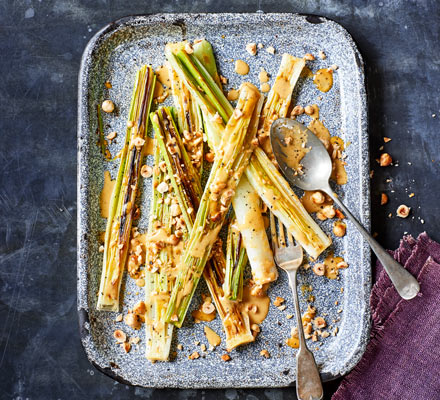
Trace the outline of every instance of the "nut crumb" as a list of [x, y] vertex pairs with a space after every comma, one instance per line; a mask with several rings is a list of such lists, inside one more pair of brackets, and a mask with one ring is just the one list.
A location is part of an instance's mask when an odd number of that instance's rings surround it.
[[323, 60], [327, 58], [327, 57], [324, 51], [320, 50], [318, 54], [319, 58], [323, 59]]
[[266, 52], [267, 52], [273, 55], [275, 54], [275, 48], [272, 46], [270, 46], [266, 48]]
[[250, 55], [255, 56], [257, 52], [257, 47], [256, 43], [248, 43], [246, 46], [246, 50]]
[[308, 105], [304, 108], [304, 112], [309, 115], [312, 115], [314, 111], [314, 108], [312, 106]]
[[187, 42], [185, 45], [184, 49], [187, 54], [192, 54], [194, 52], [193, 45], [192, 47], [191, 43]]
[[398, 217], [403, 218], [409, 217], [408, 216], [410, 212], [410, 208], [407, 206], [403, 204], [397, 208], [397, 212], [396, 212]]
[[383, 205], [387, 204], [388, 202], [388, 198], [387, 194], [383, 193], [381, 193], [381, 199], [380, 204]]
[[127, 342], [123, 342], [125, 343], [121, 343], [121, 346], [125, 352], [126, 353], [130, 352], [131, 348], [131, 344]]
[[343, 269], [348, 268], [348, 263], [344, 261], [342, 261], [340, 262], [336, 265], [337, 270], [338, 269]]
[[264, 349], [260, 351], [260, 355], [266, 358], [266, 359], [270, 358], [270, 353], [265, 349]]
[[306, 53], [304, 57], [304, 59], [308, 61], [312, 61], [316, 59], [315, 58], [314, 55], [310, 53]]
[[183, 351], [183, 345], [179, 343], [177, 346], [177, 349], [181, 351], [182, 349]]
[[103, 253], [105, 248], [104, 249], [104, 245], [100, 245], [99, 250], [100, 253]]
[[144, 178], [150, 178], [152, 176], [153, 172], [153, 168], [151, 166], [147, 165], [143, 165], [141, 169], [141, 176]]
[[333, 225], [333, 232], [337, 237], [341, 237], [345, 236], [346, 232], [346, 224], [340, 221], [335, 221]]
[[200, 354], [196, 351], [192, 353], [189, 357], [189, 359], [194, 360], [194, 359], [198, 359], [200, 356]]
[[323, 276], [325, 272], [325, 268], [324, 264], [320, 263], [316, 263], [313, 267], [313, 271], [316, 275], [321, 276]]
[[386, 137], [383, 138], [383, 139], [385, 143], [387, 143], [391, 141], [393, 139]]
[[259, 325], [254, 323], [254, 324], [251, 325], [251, 330], [255, 332], [260, 332], [260, 327]]
[[201, 344], [200, 348], [201, 348], [202, 351], [206, 351], [206, 345], [205, 344]]
[[285, 310], [287, 306], [286, 305], [282, 305], [277, 307], [280, 311], [284, 311]]
[[118, 314], [115, 319], [116, 322], [121, 322], [123, 320], [123, 316], [122, 314]]
[[110, 141], [116, 138], [117, 134], [118, 133], [114, 131], [110, 133], [106, 136], [106, 139], [110, 140]]
[[379, 165], [383, 167], [389, 166], [392, 162], [392, 160], [391, 156], [387, 153], [382, 153], [379, 160]]
[[110, 100], [104, 100], [101, 107], [102, 107], [102, 110], [107, 113], [112, 113], [114, 111], [115, 107], [114, 103]]
[[112, 87], [112, 85], [110, 81], [107, 81], [105, 82], [105, 86], [107, 89], [111, 89]]
[[292, 319], [293, 318], [293, 314], [287, 314], [286, 317], [288, 319]]
[[258, 43], [257, 47], [260, 49], [261, 49], [265, 46], [261, 43]]
[[409, 194], [409, 195], [407, 196], [411, 198], [415, 196], [415, 192], [414, 194], [413, 192]]
[[222, 361], [227, 362], [231, 360], [231, 357], [227, 354], [223, 354], [221, 357]]
[[327, 331], [325, 331], [321, 333], [321, 337], [326, 338], [330, 336], [329, 332]]
[[126, 335], [123, 331], [118, 329], [119, 330], [115, 330], [113, 334], [114, 338], [116, 339], [118, 343], [122, 343], [126, 341], [127, 340], [127, 336]]
[[140, 338], [138, 337], [131, 337], [129, 341], [130, 343], [134, 344], [138, 344], [140, 342]]
[[304, 113], [304, 107], [300, 105], [297, 105], [292, 109], [291, 116], [296, 116], [300, 115]]
[[281, 297], [277, 296], [273, 304], [278, 307], [279, 306], [283, 303], [284, 303], [285, 299]]
[[316, 328], [321, 329], [326, 327], [327, 325], [325, 319], [321, 317], [317, 317], [312, 321]]

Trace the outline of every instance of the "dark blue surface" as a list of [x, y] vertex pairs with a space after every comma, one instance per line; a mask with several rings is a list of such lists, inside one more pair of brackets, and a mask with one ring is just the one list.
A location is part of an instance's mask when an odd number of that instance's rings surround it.
[[[109, 22], [125, 15], [160, 12], [253, 12], [259, 9], [268, 12], [295, 12], [319, 14], [332, 18], [347, 28], [357, 42], [365, 60], [368, 84], [371, 164], [375, 172], [372, 181], [372, 231], [378, 233], [378, 240], [388, 248], [395, 248], [404, 231], [415, 235], [424, 230], [439, 241], [440, 211], [440, 95], [440, 3], [434, 0], [410, 1], [316, 1], [179, 1], [175, 2], [135, 0], [125, 1], [32, 0], [22, 1], [2, 0], [0, 4], [0, 252], [0, 399], [125, 399], [136, 397], [148, 399], [263, 399], [280, 400], [294, 397], [294, 389], [199, 391], [146, 390], [118, 384], [95, 370], [88, 362], [80, 346], [76, 308], [76, 106], [77, 76], [81, 54], [87, 42], [96, 31]], [[380, 154], [384, 136], [393, 138], [385, 147], [399, 165], [380, 169], [375, 160]], [[411, 218], [404, 220], [387, 216], [403, 203], [413, 208]], [[391, 200], [387, 206], [378, 205], [381, 191], [387, 192]], [[328, 396], [337, 385], [325, 384]]]

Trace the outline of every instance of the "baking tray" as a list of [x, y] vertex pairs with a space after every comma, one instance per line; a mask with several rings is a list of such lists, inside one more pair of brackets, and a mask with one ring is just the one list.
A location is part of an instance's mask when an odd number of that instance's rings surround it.
[[[90, 362], [104, 373], [124, 383], [146, 387], [207, 388], [248, 387], [280, 387], [293, 385], [295, 381], [295, 351], [283, 343], [289, 337], [293, 319], [286, 319], [286, 314], [294, 314], [293, 301], [284, 271], [269, 290], [270, 297], [281, 296], [286, 299], [287, 309], [283, 313], [272, 305], [256, 342], [233, 351], [230, 362], [224, 363], [219, 356], [225, 352], [222, 346], [196, 360], [189, 360], [188, 355], [201, 348], [194, 341], [204, 342], [203, 324], [194, 324], [189, 314], [197, 305], [200, 292], [208, 292], [202, 281], [184, 325], [175, 336], [172, 347], [175, 352], [177, 343], [182, 343], [184, 348], [172, 362], [152, 364], [144, 358], [143, 331], [135, 333], [142, 338], [139, 346], [126, 355], [113, 339], [115, 313], [97, 312], [96, 307], [102, 256], [98, 249], [98, 233], [105, 230], [105, 220], [100, 216], [99, 199], [105, 169], [115, 176], [118, 163], [104, 161], [96, 144], [96, 105], [109, 95], [104, 92], [104, 81], [111, 80], [113, 87], [109, 94], [117, 106], [117, 115], [103, 117], [108, 131], [124, 132], [135, 71], [144, 64], [161, 65], [164, 61], [164, 47], [167, 42], [205, 37], [213, 44], [221, 74], [229, 78], [228, 87], [236, 87], [245, 79], [257, 84], [260, 67], [264, 67], [270, 74], [272, 83], [284, 51], [300, 57], [309, 51], [316, 55], [321, 49], [327, 54], [327, 60], [316, 59], [311, 65], [314, 70], [335, 64], [340, 67], [334, 75], [334, 87], [327, 93], [320, 93], [310, 80], [304, 80], [294, 92], [297, 104], [319, 104], [321, 117], [332, 134], [352, 143], [346, 148], [348, 184], [336, 190], [368, 230], [370, 223], [369, 188], [369, 167], [365, 85], [362, 59], [350, 35], [338, 24], [322, 17], [292, 14], [162, 14], [125, 17], [105, 27], [92, 38], [84, 52], [79, 78], [78, 152], [78, 309], [82, 343]], [[343, 254], [350, 267], [342, 272], [338, 281], [315, 276], [311, 271], [301, 271], [299, 285], [312, 284], [319, 316], [324, 315], [328, 323], [339, 328], [339, 333], [318, 343], [308, 342], [320, 367], [323, 380], [329, 380], [347, 373], [358, 362], [364, 351], [369, 335], [369, 294], [371, 279], [369, 247], [349, 221], [346, 237], [334, 241], [335, 254]], [[132, 278], [123, 282], [123, 312], [143, 297], [143, 290], [136, 287]], [[139, 222], [139, 230], [146, 230], [149, 210], [150, 182], [144, 182], [141, 198], [142, 217]], [[275, 47], [276, 53], [272, 55], [262, 49], [256, 57], [250, 56], [244, 48], [249, 41]], [[234, 73], [232, 59], [244, 59], [250, 66], [250, 72], [246, 79]], [[209, 324], [217, 332], [221, 333], [221, 322], [218, 318]], [[327, 233], [331, 232], [331, 220], [320, 224]], [[112, 154], [116, 154], [122, 144], [121, 140], [110, 148]], [[262, 349], [267, 349], [272, 356], [266, 359], [258, 355]], [[301, 305], [306, 308], [305, 296], [301, 295]], [[124, 330], [131, 335], [135, 334], [124, 325]]]

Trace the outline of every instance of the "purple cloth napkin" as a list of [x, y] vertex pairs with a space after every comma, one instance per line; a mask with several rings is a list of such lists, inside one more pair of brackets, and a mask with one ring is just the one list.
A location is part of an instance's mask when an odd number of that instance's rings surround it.
[[421, 233], [416, 241], [412, 236], [405, 236], [401, 241], [399, 249], [391, 253], [401, 264], [417, 278], [421, 286], [421, 293], [415, 298], [409, 301], [402, 300], [379, 262], [376, 268], [376, 281], [372, 289], [370, 300], [373, 324], [370, 341], [363, 357], [356, 367], [343, 380], [332, 400], [434, 400], [440, 399], [440, 244], [430, 239], [426, 233]]

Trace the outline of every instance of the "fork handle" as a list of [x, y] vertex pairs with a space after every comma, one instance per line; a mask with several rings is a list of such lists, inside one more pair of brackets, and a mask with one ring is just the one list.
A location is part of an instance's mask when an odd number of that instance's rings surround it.
[[297, 362], [296, 381], [296, 389], [298, 400], [320, 400], [323, 396], [323, 389], [318, 368], [313, 355], [308, 348], [305, 340], [302, 321], [297, 288], [297, 269], [293, 270], [288, 270], [289, 284], [292, 290], [293, 294], [299, 339], [299, 349], [296, 358]]

